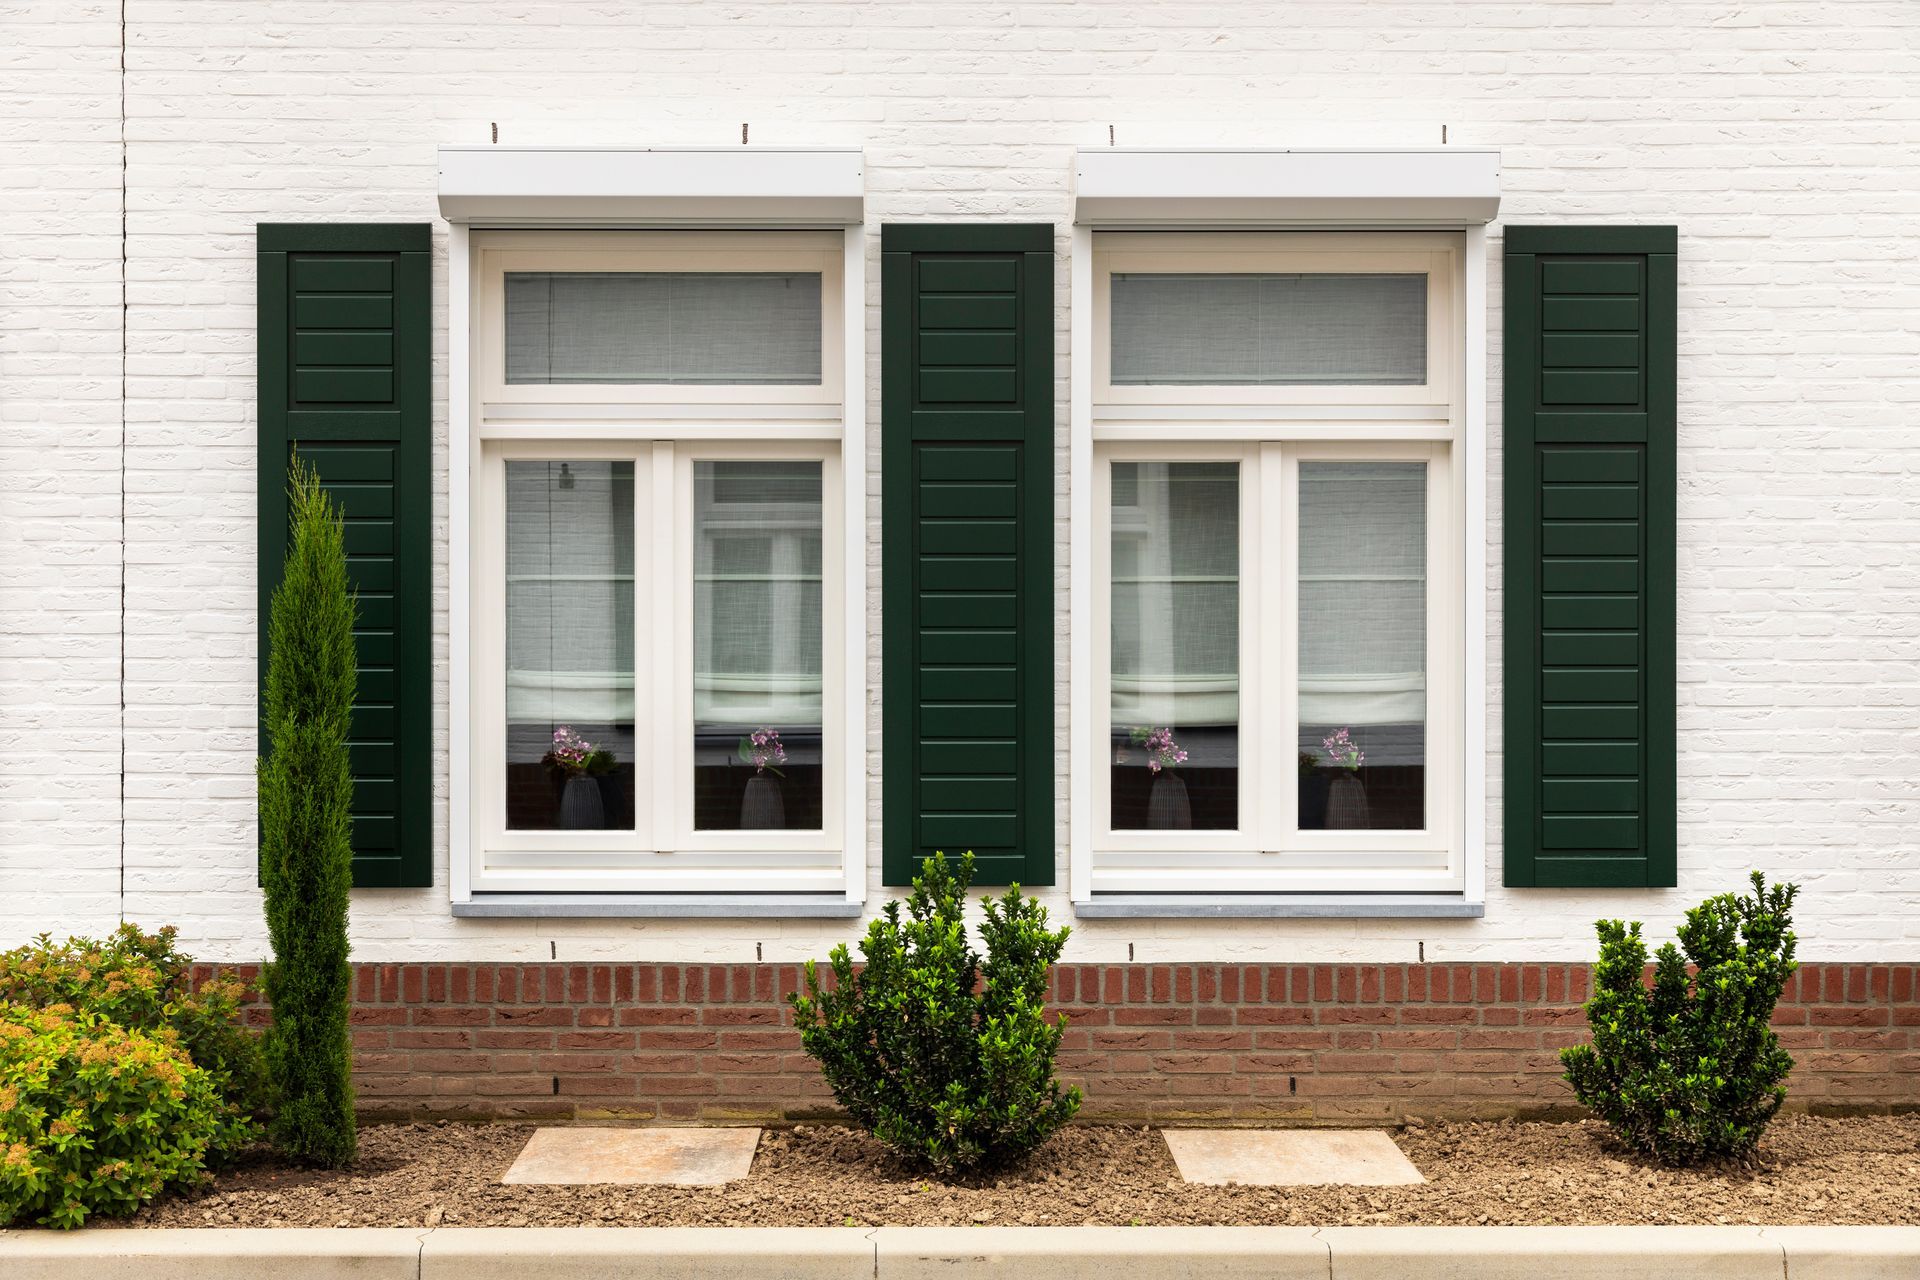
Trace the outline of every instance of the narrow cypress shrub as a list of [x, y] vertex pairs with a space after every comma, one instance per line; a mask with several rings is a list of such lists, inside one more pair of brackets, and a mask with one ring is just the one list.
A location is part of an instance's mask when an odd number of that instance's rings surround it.
[[262, 988], [273, 1014], [264, 1044], [276, 1110], [269, 1129], [276, 1146], [289, 1156], [323, 1167], [344, 1167], [356, 1153], [349, 1022], [348, 910], [351, 881], [350, 807], [352, 796], [347, 740], [357, 678], [353, 630], [357, 605], [349, 591], [341, 517], [311, 469], [295, 462], [291, 476], [290, 538], [284, 576], [271, 601], [264, 707], [268, 751], [258, 767], [259, 820], [266, 919], [274, 957], [264, 970]]

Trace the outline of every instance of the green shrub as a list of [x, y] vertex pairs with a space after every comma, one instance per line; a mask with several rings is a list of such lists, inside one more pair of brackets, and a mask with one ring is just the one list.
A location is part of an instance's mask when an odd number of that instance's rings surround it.
[[351, 882], [350, 809], [352, 794], [347, 738], [357, 679], [354, 627], [356, 603], [349, 593], [341, 518], [312, 471], [296, 463], [292, 472], [289, 546], [283, 576], [270, 605], [268, 666], [263, 697], [268, 753], [259, 765], [258, 794], [265, 914], [274, 957], [263, 972], [262, 989], [273, 1014], [264, 1045], [277, 1108], [270, 1128], [276, 1146], [296, 1159], [328, 1168], [349, 1164], [355, 1150], [349, 1019], [348, 911]]
[[42, 1009], [60, 1005], [146, 1035], [185, 1052], [191, 1062], [208, 1076], [224, 1106], [225, 1118], [208, 1153], [213, 1160], [224, 1159], [256, 1135], [252, 1119], [266, 1108], [266, 1075], [259, 1039], [241, 1024], [242, 982], [217, 975], [194, 988], [190, 981], [191, 958], [177, 951], [172, 926], [151, 935], [125, 922], [105, 940], [73, 938], [57, 945], [45, 934], [32, 943], [0, 955], [0, 1002]]
[[863, 1126], [902, 1156], [945, 1175], [1010, 1164], [1033, 1150], [1077, 1113], [1082, 1098], [1077, 1088], [1061, 1091], [1053, 1072], [1064, 1023], [1051, 1024], [1042, 1016], [1049, 969], [1059, 956], [1070, 930], [1049, 931], [1045, 907], [1012, 887], [1001, 899], [983, 898], [985, 961], [972, 949], [963, 919], [963, 903], [974, 869], [970, 852], [953, 873], [943, 855], [927, 859], [908, 900], [905, 921], [898, 901], [890, 902], [859, 945], [865, 965], [856, 970], [844, 943], [831, 952], [832, 985], [823, 985], [812, 961], [805, 966], [806, 993], [791, 995], [805, 1050], [820, 1063], [836, 1100]]
[[0, 1224], [26, 1220], [63, 1228], [79, 1227], [90, 1214], [127, 1215], [164, 1190], [200, 1181], [209, 1149], [235, 1124], [208, 1073], [192, 1064], [182, 1050], [157, 1038], [59, 1005], [43, 1009], [0, 1003]]
[[1796, 968], [1790, 910], [1799, 890], [1792, 884], [1768, 888], [1761, 873], [1754, 872], [1752, 896], [1719, 895], [1690, 910], [1678, 932], [1680, 947], [1667, 943], [1658, 950], [1651, 991], [1643, 980], [1647, 954], [1639, 923], [1597, 922], [1601, 951], [1586, 1012], [1593, 1042], [1561, 1051], [1567, 1077], [1580, 1101], [1597, 1113], [1624, 1143], [1659, 1162], [1678, 1164], [1749, 1154], [1784, 1101], [1792, 1060], [1768, 1025], [1786, 979]]

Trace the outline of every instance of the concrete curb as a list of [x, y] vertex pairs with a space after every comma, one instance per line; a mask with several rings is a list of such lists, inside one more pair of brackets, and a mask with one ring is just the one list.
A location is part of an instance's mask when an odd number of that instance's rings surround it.
[[1544, 1227], [740, 1228], [96, 1229], [78, 1232], [0, 1231], [0, 1274], [11, 1280], [515, 1280], [740, 1280], [906, 1280], [997, 1275], [1075, 1280], [1273, 1280], [1532, 1280], [1591, 1277], [1595, 1280], [1913, 1280], [1920, 1275], [1920, 1227], [1676, 1227]]

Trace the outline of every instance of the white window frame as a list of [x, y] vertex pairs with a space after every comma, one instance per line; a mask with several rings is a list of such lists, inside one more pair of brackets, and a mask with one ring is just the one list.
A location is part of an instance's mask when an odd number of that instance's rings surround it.
[[[1070, 893], [1076, 903], [1138, 895], [1287, 896], [1327, 904], [1333, 894], [1359, 914], [1371, 901], [1387, 912], [1484, 898], [1485, 602], [1484, 597], [1484, 309], [1484, 229], [1434, 231], [1106, 232], [1075, 227], [1072, 294], [1071, 504]], [[1294, 760], [1260, 763], [1263, 741], [1284, 742], [1297, 714], [1297, 476], [1301, 460], [1419, 459], [1428, 462], [1428, 672], [1426, 829], [1417, 833], [1293, 830]], [[1242, 458], [1241, 829], [1237, 832], [1115, 832], [1110, 829], [1109, 620], [1112, 461], [1121, 459]], [[1111, 275], [1115, 270], [1216, 271], [1425, 271], [1429, 274], [1428, 379], [1426, 386], [1113, 387], [1107, 370]], [[1279, 706], [1286, 725], [1260, 732], [1262, 707]], [[1264, 510], [1248, 481], [1268, 476]], [[1248, 590], [1264, 564], [1263, 588]]]
[[[771, 895], [862, 903], [867, 875], [865, 733], [866, 566], [864, 233], [857, 225], [833, 232], [635, 231], [486, 231], [455, 224], [450, 235], [449, 522], [449, 893], [456, 906], [492, 896], [594, 894], [650, 912], [671, 899], [730, 894], [763, 910]], [[692, 754], [675, 751], [671, 765], [640, 772], [635, 805], [656, 816], [648, 833], [505, 833], [501, 770], [504, 716], [504, 562], [504, 460], [510, 457], [636, 460], [636, 625], [650, 629], [635, 645], [672, 658], [637, 673], [636, 707], [670, 708], [690, 745], [692, 729], [692, 463], [698, 459], [818, 459], [822, 462], [823, 824], [818, 832], [695, 832], [692, 826]], [[499, 307], [506, 269], [821, 270], [823, 352], [821, 386], [692, 387], [676, 385], [504, 386], [504, 320]], [[676, 608], [647, 608], [666, 597]]]
[[[1117, 892], [1318, 892], [1361, 889], [1385, 881], [1402, 888], [1453, 889], [1459, 881], [1448, 854], [1457, 845], [1458, 753], [1450, 728], [1458, 721], [1459, 588], [1450, 532], [1457, 524], [1448, 444], [1412, 441], [1292, 441], [1112, 442], [1095, 445], [1092, 631], [1107, 637], [1111, 623], [1111, 476], [1114, 462], [1235, 461], [1240, 465], [1240, 726], [1238, 760], [1240, 824], [1237, 829], [1169, 832], [1112, 828], [1110, 748], [1101, 750], [1093, 768], [1094, 889]], [[1423, 830], [1298, 830], [1294, 788], [1266, 780], [1295, 778], [1292, 732], [1298, 717], [1298, 481], [1300, 464], [1323, 461], [1408, 461], [1426, 465], [1427, 755]], [[1111, 645], [1094, 645], [1093, 688], [1110, 688]], [[1094, 709], [1095, 745], [1111, 743], [1110, 700], [1100, 699]]]

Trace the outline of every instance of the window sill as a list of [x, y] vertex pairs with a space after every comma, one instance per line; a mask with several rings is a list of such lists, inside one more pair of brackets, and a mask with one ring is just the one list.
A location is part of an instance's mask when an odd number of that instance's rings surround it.
[[1459, 894], [1260, 894], [1234, 895], [1107, 893], [1073, 905], [1074, 916], [1081, 919], [1231, 918], [1479, 918], [1485, 915], [1485, 903], [1468, 901]]
[[856, 918], [864, 912], [864, 904], [825, 894], [694, 894], [478, 893], [470, 900], [451, 903], [451, 914], [456, 917], [499, 918], [653, 918], [657, 919], [766, 918]]

